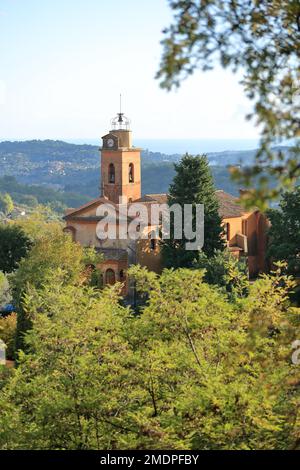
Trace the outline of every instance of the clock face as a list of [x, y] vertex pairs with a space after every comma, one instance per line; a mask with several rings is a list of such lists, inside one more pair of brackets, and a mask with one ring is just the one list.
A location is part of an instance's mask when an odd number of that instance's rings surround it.
[[114, 140], [111, 138], [110, 137], [107, 141], [107, 146], [111, 148], [112, 147], [114, 146]]

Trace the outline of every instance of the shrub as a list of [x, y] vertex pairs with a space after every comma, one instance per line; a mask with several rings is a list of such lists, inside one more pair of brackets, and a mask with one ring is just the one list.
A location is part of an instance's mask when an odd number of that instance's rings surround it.
[[7, 346], [6, 355], [7, 359], [13, 360], [14, 358], [15, 343], [16, 325], [17, 317], [15, 313], [12, 313], [12, 314], [6, 317], [0, 318], [0, 339], [2, 339], [6, 345]]

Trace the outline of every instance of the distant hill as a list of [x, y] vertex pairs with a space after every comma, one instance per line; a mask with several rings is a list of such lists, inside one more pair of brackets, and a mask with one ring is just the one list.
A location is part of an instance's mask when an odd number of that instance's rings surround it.
[[[99, 147], [92, 145], [77, 145], [61, 141], [45, 140], [35, 140], [20, 142], [0, 142], [0, 192], [9, 192], [17, 203], [33, 205], [37, 203], [50, 204], [60, 210], [67, 206], [73, 207], [86, 202], [90, 198], [96, 197], [99, 193], [100, 181], [100, 160]], [[162, 153], [145, 150], [142, 153], [142, 193], [153, 193], [166, 192], [173, 177], [174, 171], [173, 163], [180, 160], [181, 154], [166, 155]], [[238, 187], [230, 181], [227, 166], [233, 164], [252, 163], [255, 151], [227, 151], [207, 154], [215, 180], [216, 187], [236, 195], [238, 194]], [[4, 176], [15, 177], [10, 179]]]

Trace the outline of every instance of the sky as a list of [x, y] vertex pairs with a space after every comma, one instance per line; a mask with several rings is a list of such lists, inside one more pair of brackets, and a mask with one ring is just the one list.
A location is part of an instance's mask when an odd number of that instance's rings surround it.
[[182, 84], [179, 90], [170, 92], [160, 89], [158, 81], [154, 78], [159, 66], [162, 50], [161, 41], [163, 28], [169, 25], [173, 15], [166, 0], [0, 0], [0, 140], [51, 139], [80, 140], [98, 139], [110, 129], [110, 120], [119, 110], [119, 94], [122, 93], [123, 111], [131, 119], [134, 136], [139, 139], [253, 139], [259, 135], [253, 123], [245, 121], [245, 116], [251, 109], [251, 104], [245, 97], [237, 76], [218, 67], [212, 72], [197, 72]]

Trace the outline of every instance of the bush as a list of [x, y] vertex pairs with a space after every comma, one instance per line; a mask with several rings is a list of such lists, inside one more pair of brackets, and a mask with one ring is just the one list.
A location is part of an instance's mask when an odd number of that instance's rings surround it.
[[12, 224], [6, 225], [0, 225], [0, 270], [6, 273], [10, 273], [16, 269], [21, 259], [24, 258], [31, 246], [31, 241], [25, 233], [19, 226]]
[[205, 274], [204, 279], [208, 284], [220, 286], [227, 294], [231, 300], [243, 297], [247, 294], [249, 285], [247, 274], [247, 266], [245, 262], [239, 260], [227, 251], [222, 252], [216, 250], [213, 257], [207, 257], [203, 252], [196, 264], [197, 268], [205, 269]]
[[16, 325], [17, 317], [15, 313], [3, 318], [0, 317], [0, 339], [3, 340], [7, 347], [6, 354], [6, 358], [10, 360], [14, 360], [15, 343]]
[[0, 271], [0, 309], [1, 309], [7, 304], [10, 302], [11, 302], [11, 298], [9, 284], [6, 276]]
[[0, 194], [0, 210], [6, 215], [13, 211], [14, 207], [13, 201], [11, 197], [8, 193], [4, 193], [6, 194]]
[[24, 307], [32, 316], [32, 329], [25, 334], [26, 352], [20, 352], [18, 367], [0, 392], [0, 449], [66, 449], [70, 450], [97, 449], [177, 449], [204, 450], [299, 449], [299, 369], [291, 361], [291, 343], [299, 337], [300, 310], [290, 306], [287, 295], [295, 283], [282, 273], [283, 266], [269, 276], [264, 276], [249, 286], [249, 295], [233, 305], [218, 289], [203, 282], [203, 271], [190, 269], [166, 270], [159, 276], [135, 265], [130, 274], [136, 282], [137, 289], [149, 295], [141, 316], [135, 316], [119, 302], [118, 285], [100, 291], [83, 285], [66, 285], [61, 270], [52, 272], [52, 277], [39, 288], [32, 288], [24, 296]]

